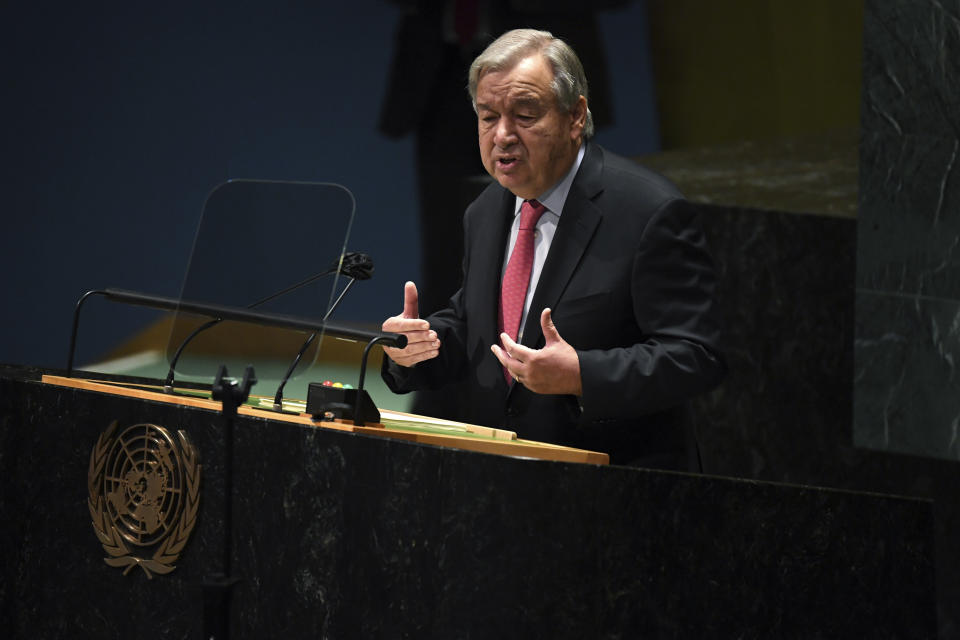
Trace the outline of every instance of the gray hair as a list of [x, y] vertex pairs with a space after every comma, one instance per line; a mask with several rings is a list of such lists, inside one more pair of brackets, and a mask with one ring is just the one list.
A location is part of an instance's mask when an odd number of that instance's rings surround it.
[[[486, 72], [510, 69], [521, 60], [535, 53], [542, 55], [551, 65], [554, 77], [552, 84], [552, 88], [561, 108], [571, 112], [581, 95], [588, 100], [588, 91], [587, 82], [581, 62], [571, 47], [548, 32], [529, 29], [516, 29], [505, 33], [488, 46], [472, 63], [469, 72], [468, 89], [474, 109], [477, 112], [477, 86], [481, 75]], [[584, 141], [591, 138], [594, 132], [593, 117], [588, 107], [583, 134]]]

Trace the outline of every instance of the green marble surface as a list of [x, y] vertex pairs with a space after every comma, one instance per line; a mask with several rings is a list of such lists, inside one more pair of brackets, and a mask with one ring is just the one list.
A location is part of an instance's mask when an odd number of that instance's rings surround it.
[[691, 201], [705, 204], [731, 206], [780, 212], [813, 214], [856, 218], [858, 197], [858, 132], [844, 131], [809, 138], [762, 141], [745, 141], [725, 146], [694, 149], [678, 149], [637, 157], [638, 162], [670, 178]]

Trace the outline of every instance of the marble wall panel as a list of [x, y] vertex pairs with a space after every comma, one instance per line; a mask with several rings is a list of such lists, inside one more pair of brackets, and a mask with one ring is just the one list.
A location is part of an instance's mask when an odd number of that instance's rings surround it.
[[[842, 572], [839, 566], [816, 559], [822, 551], [844, 548], [850, 540], [869, 540], [873, 529], [896, 531], [897, 506], [889, 501], [880, 509], [886, 513], [878, 518], [843, 491], [819, 496], [816, 489], [804, 489], [796, 502], [787, 498], [786, 487], [758, 483], [742, 494], [731, 490], [733, 486], [696, 476], [677, 477], [653, 476], [642, 487], [625, 481], [626, 469], [612, 471], [601, 479], [598, 520], [604, 524], [600, 532], [600, 567], [609, 584], [605, 594], [606, 615], [598, 637], [749, 638], [854, 638], [858, 637], [929, 638], [936, 633], [933, 610], [917, 611], [907, 623], [888, 609], [899, 609], [897, 599], [911, 600], [913, 577], [903, 580], [900, 593], [893, 601], [874, 600], [865, 595], [864, 584], [889, 582], [902, 554], [917, 557], [924, 552], [904, 535], [890, 545], [870, 545], [843, 557], [844, 566], [856, 576], [840, 591], [841, 597], [827, 595], [821, 588]], [[669, 495], [669, 504], [679, 512], [689, 510], [697, 516], [656, 521], [650, 513], [658, 495]], [[805, 612], [818, 611], [834, 621], [828, 629], [818, 628]], [[705, 604], [731, 601], [749, 603], [747, 607], [709, 607]], [[755, 514], [771, 526], [751, 527], [747, 514]], [[790, 589], [780, 589], [779, 582], [785, 575], [796, 579]], [[681, 575], [683, 590], [662, 588]], [[631, 628], [633, 635], [617, 635], [614, 629]], [[876, 571], [869, 567], [877, 560], [886, 568]], [[841, 522], [858, 522], [853, 529], [844, 529]], [[678, 550], [669, 556], [662, 552], [666, 547]], [[690, 610], [690, 601], [705, 603]], [[881, 631], [864, 631], [875, 624]]]
[[929, 495], [935, 502], [938, 555], [938, 635], [942, 638], [959, 637], [960, 623], [954, 608], [960, 588], [956, 568], [960, 559], [956, 499], [958, 446], [957, 435], [960, 418], [956, 366], [960, 359], [960, 176], [957, 162], [960, 149], [960, 2], [933, 0], [867, 0], [865, 4], [861, 120], [858, 245], [855, 308], [853, 449], [835, 451], [839, 481], [874, 482], [911, 495]]
[[953, 136], [898, 136], [883, 132], [868, 132], [863, 135], [861, 143], [860, 184], [860, 209], [858, 235], [857, 288], [947, 298], [960, 298], [960, 155], [960, 138]]
[[701, 205], [701, 220], [718, 267], [720, 285], [719, 300], [725, 323], [724, 351], [730, 372], [720, 389], [696, 402], [699, 443], [705, 472], [786, 481], [826, 476], [822, 451], [834, 449], [838, 443], [848, 441], [851, 420], [853, 315], [853, 275], [855, 263], [856, 220]]
[[958, 460], [957, 434], [960, 405], [956, 398], [955, 362], [960, 362], [960, 344], [957, 311], [960, 306], [960, 16], [959, 2], [868, 0], [865, 13], [859, 213], [856, 304], [854, 444], [872, 449]]
[[960, 301], [859, 292], [856, 303], [857, 325], [854, 411], [856, 415], [853, 443], [857, 446], [960, 461], [960, 397], [956, 387], [960, 379]]
[[955, 1], [927, 0], [867, 0], [865, 7], [864, 32], [863, 81], [861, 103], [861, 127], [863, 131], [892, 133], [898, 135], [914, 134], [929, 135], [956, 135], [960, 129], [960, 10], [960, 4]]

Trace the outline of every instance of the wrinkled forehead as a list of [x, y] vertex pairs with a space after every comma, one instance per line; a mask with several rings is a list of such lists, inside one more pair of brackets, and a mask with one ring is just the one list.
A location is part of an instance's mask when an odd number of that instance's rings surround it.
[[538, 50], [530, 50], [511, 57], [494, 64], [490, 64], [479, 69], [477, 76], [478, 82], [486, 75], [490, 73], [505, 72], [509, 72], [518, 68], [522, 68], [543, 67], [549, 74], [552, 78], [553, 72], [552, 62]]
[[547, 60], [538, 54], [533, 54], [517, 60], [514, 64], [500, 68], [483, 68], [478, 76], [477, 93], [476, 97], [478, 106], [486, 100], [497, 99], [509, 99], [513, 101], [531, 101], [542, 102], [554, 98], [554, 75], [552, 67]]

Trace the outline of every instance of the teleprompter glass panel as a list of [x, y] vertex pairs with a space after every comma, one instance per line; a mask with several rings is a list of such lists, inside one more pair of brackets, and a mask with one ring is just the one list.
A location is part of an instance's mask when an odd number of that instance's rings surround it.
[[[216, 187], [206, 199], [180, 296], [181, 307], [174, 315], [166, 352], [178, 380], [212, 381], [221, 365], [227, 366], [230, 376], [239, 378], [247, 365], [254, 365], [259, 379], [279, 378], [314, 332], [309, 329], [292, 329], [255, 321], [239, 321], [188, 312], [183, 308], [189, 302], [228, 306], [322, 322], [347, 278], [337, 276], [355, 211], [353, 194], [340, 185], [325, 183], [233, 180]], [[314, 363], [323, 337], [320, 331], [306, 348], [294, 375]], [[257, 389], [260, 394], [273, 393], [261, 384]]]

